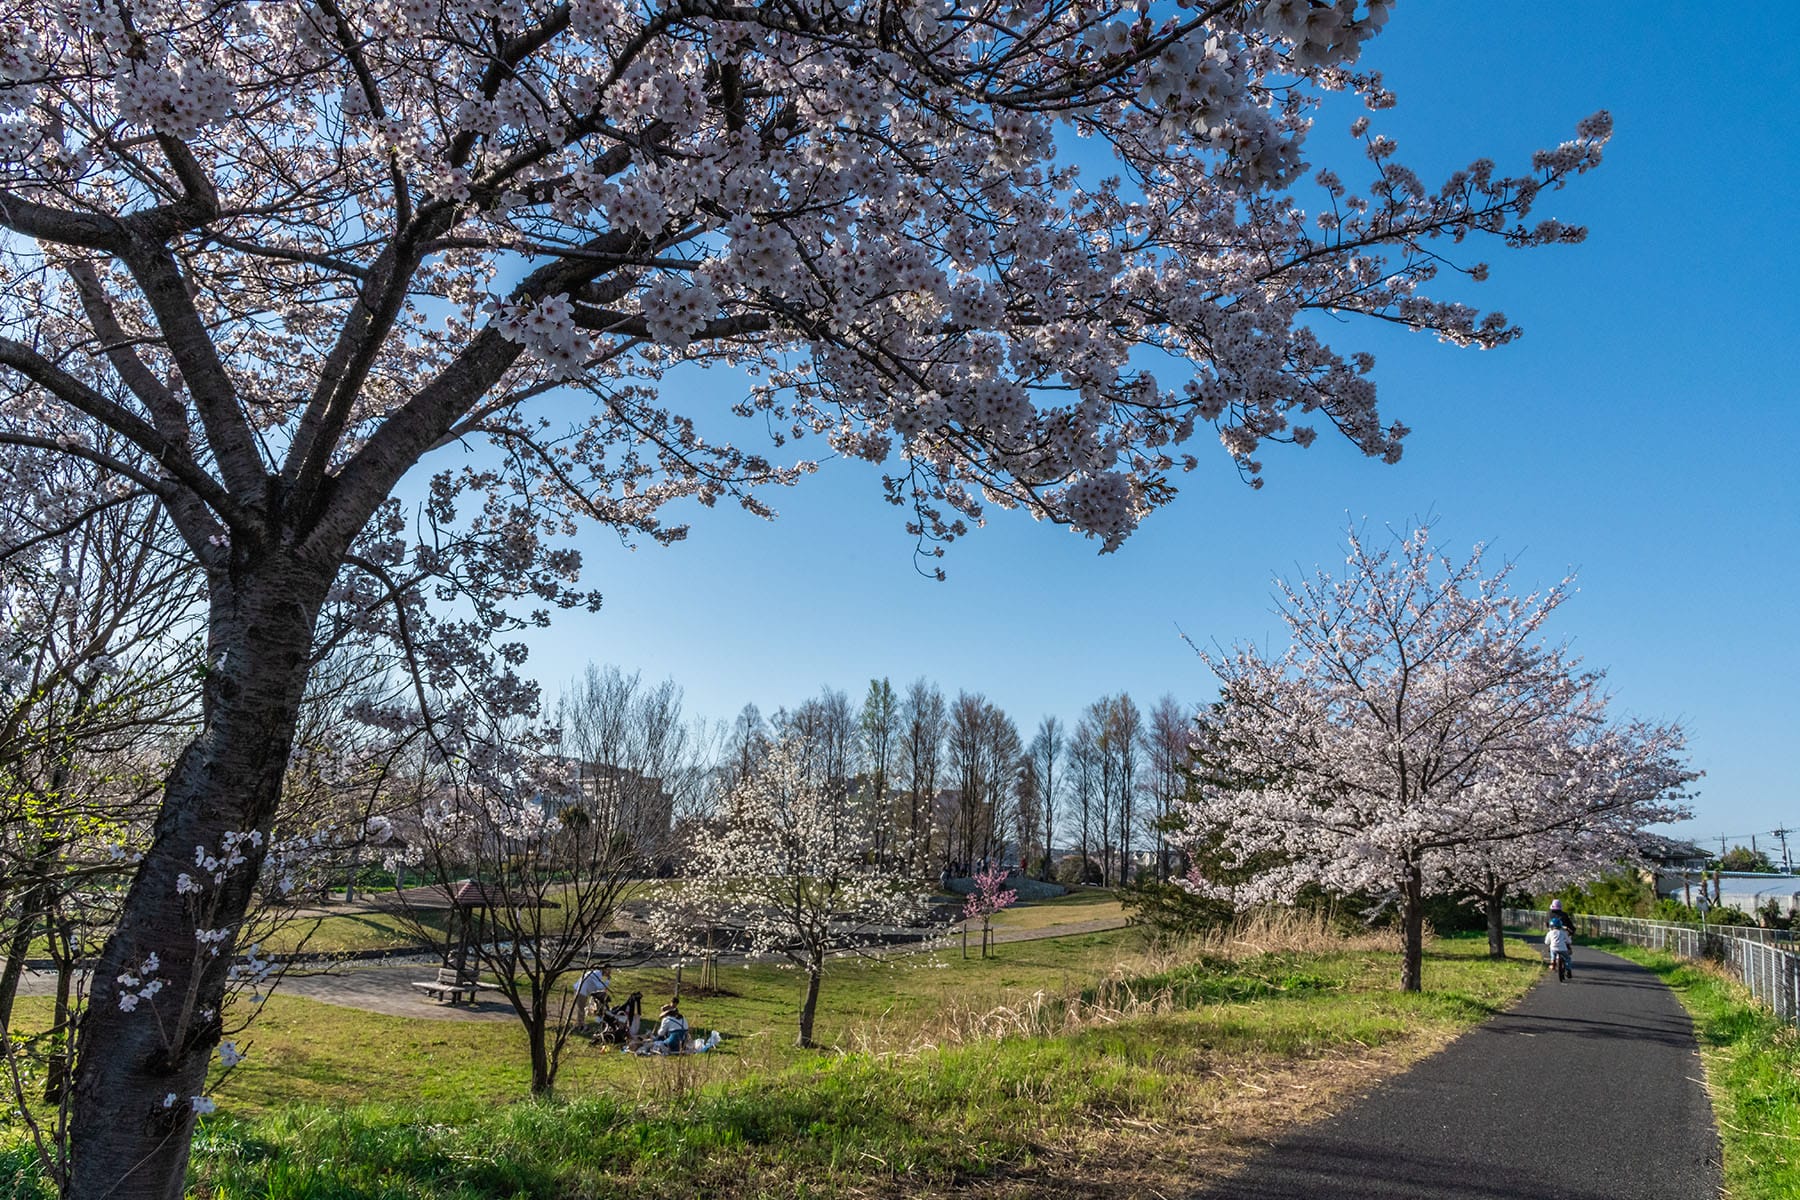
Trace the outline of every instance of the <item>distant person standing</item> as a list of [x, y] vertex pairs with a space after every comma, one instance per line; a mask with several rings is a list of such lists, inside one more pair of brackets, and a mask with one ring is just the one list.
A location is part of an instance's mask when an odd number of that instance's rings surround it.
[[610, 975], [607, 967], [602, 964], [592, 968], [583, 974], [575, 985], [578, 1020], [584, 1023], [590, 1019], [598, 1019], [609, 1004], [610, 990]]

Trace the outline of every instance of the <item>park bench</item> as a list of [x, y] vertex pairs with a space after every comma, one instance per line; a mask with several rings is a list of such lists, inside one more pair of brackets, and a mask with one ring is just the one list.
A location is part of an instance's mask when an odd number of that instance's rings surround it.
[[456, 1004], [461, 996], [466, 995], [468, 1002], [472, 1004], [479, 989], [493, 986], [472, 978], [463, 978], [452, 968], [439, 968], [433, 981], [414, 981], [411, 985], [442, 1003]]

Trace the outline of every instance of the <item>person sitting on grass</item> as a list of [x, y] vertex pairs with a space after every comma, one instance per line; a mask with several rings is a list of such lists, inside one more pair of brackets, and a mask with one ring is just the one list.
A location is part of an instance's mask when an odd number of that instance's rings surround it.
[[675, 1054], [683, 1052], [688, 1038], [688, 1023], [679, 1008], [679, 1000], [677, 996], [661, 1009], [659, 1022], [652, 1045], [660, 1048], [660, 1053]]

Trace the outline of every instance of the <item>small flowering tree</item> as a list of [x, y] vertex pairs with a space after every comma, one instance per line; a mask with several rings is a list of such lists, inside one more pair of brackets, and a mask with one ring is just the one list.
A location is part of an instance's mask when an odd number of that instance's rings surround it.
[[723, 799], [714, 831], [700, 840], [687, 867], [688, 879], [658, 921], [665, 940], [698, 949], [701, 922], [741, 927], [751, 955], [781, 958], [806, 975], [796, 1035], [798, 1045], [811, 1048], [819, 991], [829, 956], [871, 949], [890, 926], [918, 926], [927, 918], [927, 892], [902, 864], [875, 853], [863, 797], [853, 795], [845, 781], [826, 781], [808, 765], [814, 756], [797, 736], [775, 743], [758, 770], [737, 784]]
[[979, 921], [981, 929], [981, 954], [984, 959], [988, 952], [992, 916], [1016, 902], [1018, 892], [1004, 887], [1010, 871], [1004, 864], [996, 863], [977, 871], [973, 877], [974, 889], [967, 898], [963, 910], [964, 922]]
[[[0, 514], [0, 957], [0, 1028], [8, 1025], [17, 984], [33, 940], [49, 939], [58, 909], [76, 891], [114, 892], [144, 843], [154, 795], [175, 738], [190, 729], [195, 718], [191, 680], [195, 664], [201, 577], [183, 559], [173, 526], [155, 500], [123, 493], [89, 520], [70, 522], [71, 510], [61, 505], [22, 506]], [[16, 495], [67, 489], [88, 495], [103, 484], [100, 472], [89, 465], [30, 448], [0, 445], [0, 492]]]
[[1568, 595], [1568, 580], [1543, 593], [1516, 597], [1507, 589], [1511, 566], [1487, 574], [1480, 548], [1460, 563], [1441, 556], [1423, 526], [1385, 548], [1371, 547], [1353, 530], [1344, 575], [1277, 585], [1291, 646], [1273, 659], [1250, 647], [1202, 655], [1222, 681], [1221, 704], [1198, 725], [1199, 752], [1216, 775], [1241, 779], [1243, 787], [1197, 789], [1184, 804], [1189, 828], [1219, 832], [1227, 869], [1261, 859], [1266, 866], [1233, 889], [1240, 900], [1281, 900], [1310, 883], [1344, 891], [1371, 890], [1397, 897], [1405, 946], [1401, 987], [1416, 992], [1421, 985], [1424, 903], [1443, 855], [1528, 830], [1495, 826], [1491, 809], [1497, 764], [1541, 749], [1547, 731], [1565, 730], [1599, 710], [1598, 676], [1583, 672], [1562, 648], [1541, 641], [1542, 625]]

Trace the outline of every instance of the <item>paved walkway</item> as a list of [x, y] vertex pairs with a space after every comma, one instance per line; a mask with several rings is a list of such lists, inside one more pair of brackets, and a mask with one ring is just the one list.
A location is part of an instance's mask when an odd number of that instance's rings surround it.
[[[1717, 1200], [1720, 1184], [1718, 1143], [1691, 1023], [1673, 994], [1650, 972], [1616, 956], [1578, 946], [1575, 978], [1561, 985], [1549, 974], [1519, 1005], [1454, 1042], [1448, 1049], [1382, 1085], [1341, 1115], [1281, 1138], [1231, 1178], [1191, 1200], [1639, 1200]], [[1539, 954], [1535, 936], [1511, 952]]]

